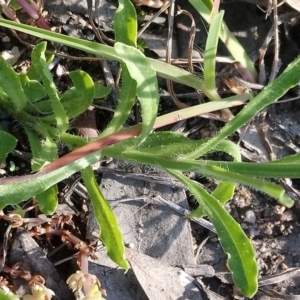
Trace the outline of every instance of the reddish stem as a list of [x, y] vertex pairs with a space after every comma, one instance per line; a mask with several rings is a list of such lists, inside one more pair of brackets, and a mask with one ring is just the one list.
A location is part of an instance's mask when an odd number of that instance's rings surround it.
[[37, 6], [33, 3], [26, 2], [28, 1], [26, 0], [17, 0], [17, 1], [20, 5], [31, 18], [34, 19], [37, 26], [43, 29], [50, 30], [51, 30], [51, 28], [49, 24], [46, 21], [38, 10]]
[[83, 157], [96, 151], [116, 143], [138, 135], [141, 131], [141, 125], [137, 125], [126, 129], [124, 129], [108, 136], [79, 148], [64, 156], [59, 158], [53, 162], [43, 168], [39, 173], [41, 175], [58, 169], [77, 160], [78, 159]]

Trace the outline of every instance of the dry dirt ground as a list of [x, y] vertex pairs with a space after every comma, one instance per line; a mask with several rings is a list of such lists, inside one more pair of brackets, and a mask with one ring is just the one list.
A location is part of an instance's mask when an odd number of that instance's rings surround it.
[[[107, 299], [234, 299], [244, 299], [235, 289], [226, 265], [226, 257], [210, 223], [205, 220], [190, 221], [181, 217], [186, 210], [195, 208], [194, 198], [188, 195], [181, 185], [156, 169], [113, 161], [103, 161], [100, 167], [96, 170], [102, 190], [118, 217], [128, 251], [127, 255], [134, 272], [129, 271], [126, 275], [108, 260], [101, 243], [94, 244], [98, 259], [90, 259], [90, 272], [97, 275], [107, 293]], [[292, 209], [286, 209], [264, 195], [242, 186], [237, 188], [233, 199], [226, 206], [251, 239], [256, 250], [260, 271], [259, 291], [254, 299], [300, 299], [300, 238], [299, 197], [300, 181], [286, 179], [277, 182], [285, 187], [296, 204]], [[259, 116], [232, 137], [233, 141], [239, 142], [244, 161], [261, 162], [299, 152], [300, 116], [299, 85], [276, 104], [269, 107], [263, 116]], [[75, 258], [54, 267], [53, 263], [72, 256], [77, 251], [65, 247], [53, 254], [45, 239], [34, 240], [23, 230], [12, 231], [6, 265], [22, 261], [31, 272], [45, 277], [47, 286], [55, 291], [57, 299], [73, 299], [66, 286], [65, 280], [76, 268]], [[267, 1], [236, 1], [223, 2], [220, 8], [225, 10], [225, 21], [229, 28], [238, 38], [247, 53], [257, 65], [262, 48], [270, 34], [274, 20], [273, 12], [268, 16], [265, 12]], [[62, 33], [90, 40], [97, 40], [88, 21], [86, 1], [78, 0], [58, 1], [45, 1], [45, 8], [51, 21]], [[74, 215], [75, 233], [85, 241], [94, 242], [99, 229], [95, 223], [84, 188], [81, 184], [73, 185], [74, 177], [61, 184], [61, 206], [62, 212]], [[300, 13], [285, 4], [278, 6], [279, 34], [279, 72], [283, 71], [289, 62], [300, 54]], [[167, 15], [162, 13], [142, 36], [147, 48], [144, 53], [154, 58], [165, 58], [166, 50]], [[96, 80], [105, 80], [102, 70], [104, 64], [89, 61], [58, 58], [52, 70], [58, 84], [62, 89], [66, 86], [61, 73], [77, 69], [85, 70]], [[179, 124], [172, 129], [185, 133], [193, 139], [211, 136], [222, 126], [221, 122], [199, 117]], [[175, 28], [173, 42], [173, 58], [187, 58], [191, 20], [182, 14], [175, 18]], [[97, 26], [101, 26], [106, 35], [113, 39], [112, 22], [113, 14], [117, 4], [113, 1], [95, 1], [97, 6], [93, 10], [93, 16]], [[185, 0], [176, 0], [176, 4], [193, 15], [197, 28], [193, 55], [197, 58], [201, 57], [201, 51], [205, 46], [208, 28], [189, 3]], [[18, 69], [28, 63], [31, 50], [25, 47], [7, 30], [0, 28], [1, 52], [17, 46], [22, 53], [14, 66]], [[103, 101], [94, 116], [98, 131], [103, 129], [112, 115], [112, 111], [116, 104], [116, 98], [112, 95]], [[231, 65], [218, 63], [220, 93], [230, 93], [223, 78], [234, 77]], [[175, 91], [182, 102], [191, 105], [199, 103], [195, 93], [185, 87], [174, 84]], [[7, 172], [14, 163], [21, 173], [29, 172], [30, 167], [24, 156], [16, 157], [16, 152], [2, 169]], [[166, 91], [165, 81], [160, 81], [161, 113], [177, 109]], [[268, 79], [274, 58], [274, 39], [267, 44], [265, 67]], [[156, 11], [143, 6], [138, 17], [141, 25]], [[217, 183], [207, 178], [192, 176], [209, 190], [213, 189]], [[20, 296], [26, 288], [24, 281], [11, 280]], [[60, 51], [72, 56], [88, 56], [73, 49], [59, 47]], [[128, 123], [140, 122], [137, 108]], [[22, 153], [26, 152], [26, 142], [20, 138], [19, 149]], [[116, 78], [118, 66], [109, 61], [112, 74]], [[220, 44], [218, 56], [228, 56], [226, 49]], [[180, 275], [185, 283], [185, 289], [177, 288]], [[62, 244], [58, 238], [51, 241], [54, 249]], [[201, 73], [201, 64], [195, 63], [195, 71]], [[5, 235], [7, 224], [2, 224], [1, 235]], [[281, 100], [295, 99], [289, 103]], [[73, 192], [65, 197], [68, 189]], [[221, 159], [228, 159], [220, 154]], [[67, 208], [66, 203], [72, 207]]]

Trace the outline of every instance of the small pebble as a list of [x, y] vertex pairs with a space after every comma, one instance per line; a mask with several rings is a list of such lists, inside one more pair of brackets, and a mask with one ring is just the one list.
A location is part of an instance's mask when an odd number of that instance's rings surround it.
[[273, 229], [272, 228], [268, 226], [264, 232], [264, 234], [271, 236], [273, 233]]
[[134, 243], [129, 243], [128, 246], [128, 248], [132, 249], [136, 248], [135, 247]]
[[254, 224], [256, 222], [256, 218], [255, 214], [253, 210], [248, 210], [245, 214], [245, 221], [249, 223]]
[[248, 229], [248, 225], [245, 223], [241, 223], [241, 228], [244, 229]]
[[10, 42], [10, 38], [7, 36], [6, 36], [2, 38], [2, 42], [6, 43], [4, 42]]
[[283, 261], [280, 265], [281, 270], [287, 270], [288, 268], [288, 267]]
[[2, 56], [7, 63], [11, 65], [14, 65], [17, 61], [20, 56], [20, 52], [18, 48], [19, 47], [13, 47], [12, 50], [8, 51], [8, 50], [2, 52]]
[[265, 244], [263, 244], [260, 249], [260, 252], [264, 253], [262, 252], [267, 252], [268, 250], [268, 249]]
[[251, 237], [254, 237], [260, 235], [260, 231], [258, 228], [257, 230], [253, 228], [251, 228], [249, 233]]
[[281, 224], [279, 228], [280, 232], [283, 233], [285, 229], [285, 228], [284, 224]]

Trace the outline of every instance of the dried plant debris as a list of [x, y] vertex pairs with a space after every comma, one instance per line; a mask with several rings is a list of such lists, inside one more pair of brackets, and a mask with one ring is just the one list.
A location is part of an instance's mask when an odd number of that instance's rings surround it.
[[[68, 288], [66, 283], [61, 277], [54, 266], [47, 258], [44, 252], [40, 247], [27, 232], [22, 230], [18, 230], [18, 233], [15, 235], [9, 255], [9, 264], [13, 266], [14, 265], [19, 262], [22, 262], [22, 267], [18, 268], [25, 270], [30, 274], [37, 274], [41, 275], [45, 279], [45, 283], [47, 287], [54, 291], [57, 299], [67, 300], [72, 299], [72, 293]], [[18, 278], [13, 280], [15, 289], [18, 296], [23, 297], [25, 290], [28, 294], [29, 291], [26, 287], [26, 281]]]

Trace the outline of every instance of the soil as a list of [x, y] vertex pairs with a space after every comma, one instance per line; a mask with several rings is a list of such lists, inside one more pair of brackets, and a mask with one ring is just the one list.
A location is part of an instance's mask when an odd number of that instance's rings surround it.
[[[139, 251], [128, 254], [133, 271], [124, 276], [107, 258], [100, 241], [96, 252], [97, 258], [90, 259], [90, 272], [97, 275], [107, 293], [107, 299], [151, 299], [151, 285], [140, 279], [143, 275], [137, 271], [137, 264], [143, 271], [153, 268], [159, 282], [164, 282], [164, 265], [180, 267], [199, 281], [203, 290], [180, 297], [163, 294], [172, 288], [173, 281], [159, 294], [155, 294], [157, 299], [246, 299], [236, 291], [226, 264], [226, 257], [214, 232], [195, 222], [186, 220], [170, 203], [175, 203], [185, 210], [195, 208], [195, 203], [178, 182], [155, 169], [114, 161], [102, 161], [96, 172], [102, 189], [119, 219], [126, 246], [135, 248]], [[259, 265], [259, 291], [253, 299], [300, 299], [300, 227], [299, 180], [282, 179], [275, 182], [285, 187], [295, 202], [294, 208], [288, 209], [258, 192], [242, 186], [237, 186], [234, 197], [225, 207], [239, 223], [251, 240], [255, 248]], [[300, 88], [299, 84], [275, 104], [268, 108], [263, 121], [259, 116], [232, 137], [232, 141], [239, 142], [244, 161], [261, 162], [299, 152], [300, 116], [299, 104]], [[47, 286], [55, 291], [57, 299], [72, 299], [64, 281], [76, 268], [76, 259], [72, 259], [55, 268], [53, 264], [76, 253], [76, 249], [66, 247], [54, 254], [48, 255], [57, 247], [61, 247], [61, 239], [53, 239], [50, 244], [47, 238], [40, 238], [35, 241], [24, 230], [11, 230], [6, 261], [2, 259], [2, 265], [12, 266], [21, 260], [31, 272], [43, 276], [46, 280]], [[265, 11], [269, 1], [236, 0], [222, 3], [220, 8], [225, 10], [225, 22], [240, 42], [257, 67], [261, 48], [272, 28], [273, 12], [268, 16]], [[60, 208], [68, 215], [72, 214], [74, 225], [66, 224], [64, 228], [70, 230], [87, 243], [95, 243], [95, 236], [99, 235], [99, 230], [93, 216], [88, 198], [82, 185], [72, 185], [76, 178], [72, 177], [59, 185], [61, 200]], [[48, 11], [49, 23], [65, 34], [91, 40], [97, 40], [88, 20], [86, 2], [73, 0], [63, 1], [45, 1], [44, 11]], [[279, 27], [279, 75], [300, 53], [300, 13], [286, 3], [278, 7]], [[18, 137], [18, 150], [11, 154], [1, 168], [3, 176], [15, 176], [31, 173], [28, 158], [28, 145], [23, 133], [10, 119], [3, 118], [2, 125]], [[52, 70], [58, 89], [63, 90], [69, 85], [63, 74], [69, 71], [80, 69], [89, 73], [95, 82], [107, 82], [100, 62], [59, 57]], [[165, 58], [166, 50], [167, 15], [163, 13], [142, 36], [147, 48], [145, 54], [154, 58]], [[211, 136], [223, 126], [222, 122], [199, 117], [179, 124], [172, 129], [187, 134], [190, 138], [197, 139]], [[175, 29], [173, 41], [173, 58], [187, 58], [191, 19], [182, 14], [175, 18]], [[105, 99], [97, 100], [98, 108], [87, 116], [94, 121], [88, 124], [93, 134], [103, 130], [111, 118], [117, 102], [116, 95], [112, 94]], [[13, 65], [17, 71], [30, 65], [30, 48], [26, 47], [8, 30], [0, 27], [0, 51], [9, 51], [16, 47], [21, 51]], [[205, 46], [208, 27], [187, 0], [176, 0], [176, 4], [193, 15], [196, 25], [196, 35], [193, 56], [199, 58]], [[102, 0], [93, 10], [93, 18], [109, 38], [113, 38], [112, 21], [116, 3]], [[161, 98], [160, 114], [178, 109], [169, 96], [164, 80], [159, 79]], [[199, 103], [192, 89], [174, 83], [174, 89], [183, 104], [192, 105]], [[231, 74], [233, 68], [221, 62], [217, 67], [220, 94], [231, 94], [223, 80]], [[274, 40], [268, 44], [264, 62], [267, 81], [274, 61]], [[143, 6], [138, 8], [140, 26], [157, 10]], [[24, 281], [19, 282], [2, 273], [13, 286], [18, 295], [23, 295], [26, 289]], [[87, 57], [87, 53], [61, 46], [58, 50], [70, 56]], [[217, 183], [209, 178], [200, 178], [190, 174], [210, 191]], [[129, 125], [140, 122], [139, 109], [137, 105], [128, 121]], [[1, 220], [0, 227], [3, 245], [9, 224]], [[113, 78], [117, 76], [118, 66], [115, 62], [108, 62]], [[230, 56], [223, 44], [219, 44], [218, 56]], [[266, 125], [263, 139], [258, 129], [262, 121]], [[29, 43], [36, 43], [35, 39], [19, 34]], [[272, 154], [265, 146], [264, 139], [267, 139], [272, 148]], [[74, 126], [81, 133], [81, 121], [77, 120]], [[223, 153], [215, 159], [228, 159]], [[142, 273], [150, 280], [156, 280], [147, 273]], [[40, 266], [34, 261], [40, 261], [39, 257], [44, 258]], [[161, 204], [159, 196], [165, 199], [167, 203]], [[196, 72], [202, 68], [195, 63]], [[30, 215], [35, 216], [37, 212], [30, 211]], [[49, 45], [50, 50], [58, 45]], [[285, 102], [292, 97], [295, 101]], [[198, 269], [192, 272], [190, 266]], [[72, 208], [66, 208], [65, 202]], [[69, 149], [62, 149], [62, 154]]]

